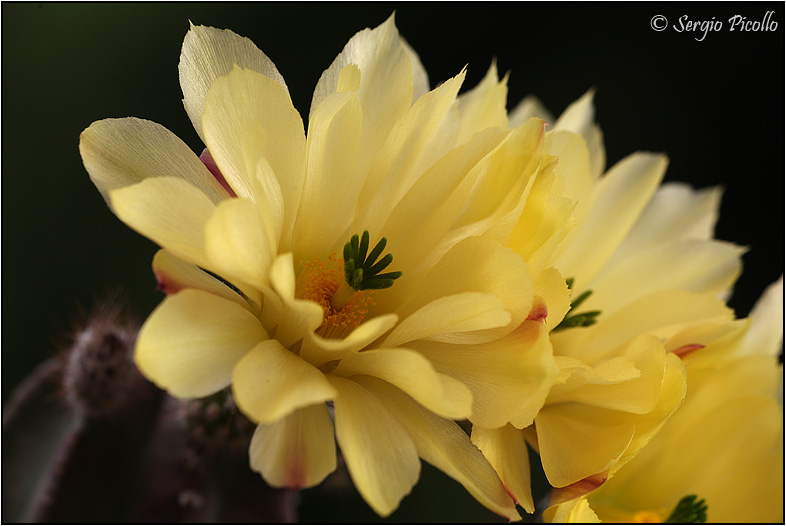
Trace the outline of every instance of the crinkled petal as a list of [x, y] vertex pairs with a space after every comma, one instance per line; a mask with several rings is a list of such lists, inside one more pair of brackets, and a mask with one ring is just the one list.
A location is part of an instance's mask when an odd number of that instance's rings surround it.
[[229, 385], [233, 368], [240, 359], [259, 342], [268, 338], [264, 328], [251, 313], [234, 302], [201, 290], [188, 289], [169, 296], [156, 308], [140, 330], [135, 350], [135, 362], [145, 376], [174, 396], [186, 398], [196, 398], [210, 395]]
[[151, 179], [146, 179], [139, 183], [111, 191], [110, 198], [116, 214], [127, 225], [183, 260], [206, 268], [210, 267], [204, 250], [204, 229], [209, 218], [215, 209], [213, 202], [201, 191], [183, 179], [172, 177], [159, 177]]
[[395, 511], [402, 498], [409, 493], [419, 477], [420, 465], [417, 450], [408, 432], [379, 399], [362, 386], [350, 380], [334, 376], [327, 376], [338, 393], [338, 398], [334, 401], [336, 435], [354, 485], [374, 511], [384, 517]]
[[460, 382], [450, 377], [437, 373], [429, 362], [418, 352], [401, 348], [368, 350], [350, 355], [343, 359], [333, 373], [345, 377], [357, 375], [367, 375], [380, 378], [394, 385], [411, 396], [415, 400], [440, 416], [457, 420], [467, 419], [470, 415], [472, 404], [472, 396], [468, 388]]
[[179, 177], [196, 187], [215, 204], [230, 196], [189, 147], [163, 126], [150, 121], [129, 117], [118, 119], [107, 119], [95, 122], [80, 134], [79, 150], [85, 166], [92, 180], [106, 201], [111, 207], [109, 195], [112, 190], [132, 185], [148, 178], [161, 177]]
[[263, 159], [270, 168], [280, 186], [284, 215], [283, 220], [284, 234], [288, 233], [298, 209], [305, 170], [305, 134], [302, 121], [294, 107], [287, 91], [281, 84], [257, 72], [236, 68], [224, 76], [216, 79], [207, 96], [202, 122], [206, 145], [225, 178], [238, 196], [251, 198], [258, 202], [265, 202], [266, 196], [256, 194], [254, 186], [258, 164]]
[[328, 408], [323, 403], [298, 409], [285, 417], [270, 424], [261, 424], [257, 426], [250, 444], [249, 455], [251, 468], [260, 473], [269, 486], [276, 487], [289, 487], [295, 489], [307, 488], [317, 485], [335, 470], [337, 464], [333, 425]]
[[183, 104], [197, 132], [204, 141], [204, 135], [202, 129], [202, 117], [208, 92], [216, 78], [226, 75], [236, 66], [258, 72], [282, 85], [286, 90], [286, 85], [283, 78], [273, 63], [250, 39], [240, 36], [229, 30], [191, 24], [182, 46], [179, 67], [180, 84], [184, 95]]
[[512, 499], [505, 490], [494, 470], [478, 449], [471, 443], [468, 436], [454, 421], [437, 416], [391, 385], [376, 378], [362, 377], [357, 380], [378, 397], [385, 400], [386, 407], [408, 431], [421, 458], [439, 469], [460, 483], [482, 504], [491, 510], [511, 520], [521, 520]]
[[535, 508], [531, 490], [530, 467], [528, 450], [522, 431], [509, 425], [495, 429], [490, 429], [479, 426], [473, 426], [471, 438], [473, 443], [480, 449], [499, 475], [506, 489], [528, 513], [534, 513]]
[[506, 326], [510, 323], [511, 317], [504, 304], [499, 298], [488, 294], [466, 292], [436, 299], [417, 310], [396, 326], [380, 346], [385, 347], [396, 347], [414, 340], [425, 339], [458, 343], [466, 343], [466, 337], [471, 338], [471, 334], [465, 334], [473, 331]]
[[232, 375], [233, 394], [238, 407], [253, 421], [266, 424], [274, 422], [290, 414], [297, 409], [333, 399], [337, 392], [319, 370], [284, 347], [276, 340], [267, 340], [258, 344], [235, 365]]
[[424, 341], [410, 342], [408, 346], [422, 353], [434, 366], [437, 371], [457, 379], [472, 390], [473, 400], [472, 422], [487, 428], [501, 427], [509, 422], [520, 429], [529, 425], [543, 404], [549, 389], [558, 373], [552, 354], [547, 332], [541, 322], [525, 321], [517, 330], [501, 339], [483, 344], [460, 345]]

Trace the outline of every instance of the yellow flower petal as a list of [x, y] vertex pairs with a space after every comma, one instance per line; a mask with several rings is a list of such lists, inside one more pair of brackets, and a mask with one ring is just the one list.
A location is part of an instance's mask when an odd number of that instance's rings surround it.
[[140, 330], [135, 350], [135, 362], [144, 375], [172, 395], [187, 398], [196, 398], [210, 395], [228, 386], [235, 363], [260, 341], [268, 338], [267, 334], [254, 316], [236, 303], [209, 293], [193, 289], [188, 289], [169, 296], [156, 308]]
[[277, 296], [273, 298], [266, 290], [265, 299], [266, 303], [270, 301], [276, 324], [276, 338], [283, 346], [288, 347], [300, 340], [308, 333], [313, 333], [323, 321], [324, 312], [321, 306], [313, 301], [297, 299], [295, 297], [295, 281], [292, 254], [288, 253], [279, 256], [270, 268], [270, 282]]
[[376, 378], [362, 377], [357, 380], [378, 397], [385, 400], [386, 407], [407, 430], [414, 443], [420, 457], [460, 483], [482, 504], [491, 510], [513, 521], [521, 520], [512, 499], [505, 490], [493, 468], [477, 448], [473, 446], [465, 432], [455, 422], [437, 416], [420, 405], [408, 396], [389, 384]]
[[594, 122], [594, 89], [592, 89], [568, 107], [554, 124], [554, 131], [560, 131], [564, 130], [579, 134], [585, 139], [590, 156], [590, 173], [593, 180], [597, 180], [605, 167], [605, 152], [602, 134], [599, 127]]
[[328, 409], [323, 403], [299, 409], [281, 419], [270, 424], [262, 424], [258, 425], [252, 438], [249, 450], [250, 464], [252, 469], [260, 473], [269, 486], [276, 487], [289, 487], [295, 489], [312, 487], [323, 481], [337, 467], [333, 425]]
[[315, 333], [309, 333], [303, 340], [301, 348], [301, 356], [313, 364], [319, 366], [329, 361], [340, 360], [350, 354], [361, 350], [379, 338], [396, 324], [398, 317], [394, 314], [378, 316], [363, 322], [350, 333], [347, 337], [340, 339], [325, 338]]
[[473, 426], [471, 438], [473, 443], [480, 449], [499, 475], [506, 489], [528, 513], [534, 513], [535, 509], [531, 488], [529, 455], [523, 432], [509, 425], [495, 429], [490, 429], [479, 426]]
[[530, 424], [545, 400], [547, 393], [558, 373], [553, 358], [546, 330], [541, 322], [525, 321], [516, 331], [497, 341], [480, 344], [457, 345], [424, 341], [410, 342], [408, 346], [423, 354], [434, 366], [437, 371], [457, 379], [468, 386], [473, 396], [472, 422], [483, 427], [492, 428], [500, 427], [510, 422], [519, 429]]
[[413, 340], [426, 339], [456, 343], [472, 343], [472, 331], [505, 326], [510, 323], [511, 317], [500, 298], [487, 294], [467, 292], [439, 298], [423, 306], [397, 325], [384, 341], [380, 347], [397, 347]]
[[238, 407], [255, 422], [266, 424], [271, 423], [290, 414], [296, 409], [333, 399], [336, 395], [336, 391], [319, 370], [284, 347], [276, 340], [267, 340], [258, 344], [235, 365], [232, 375], [233, 394]]
[[222, 276], [235, 284], [239, 280], [253, 285], [258, 288], [269, 286], [268, 271], [276, 255], [275, 234], [268, 223], [263, 220], [256, 206], [252, 201], [241, 198], [224, 201], [217, 208], [205, 226], [205, 249], [214, 269]]
[[204, 271], [195, 265], [181, 260], [163, 249], [155, 254], [153, 261], [153, 270], [161, 290], [167, 294], [174, 294], [186, 288], [198, 289], [234, 302], [243, 307], [247, 307], [246, 300], [240, 295], [225, 284]]
[[395, 349], [372, 349], [350, 355], [344, 358], [336, 368], [334, 374], [346, 377], [357, 375], [367, 375], [380, 378], [394, 385], [408, 394], [418, 402], [440, 416], [457, 420], [467, 419], [470, 415], [472, 404], [472, 396], [469, 390], [460, 382], [448, 376], [438, 374], [430, 363], [420, 353], [407, 349], [399, 348]]
[[739, 355], [750, 353], [765, 354], [776, 357], [782, 350], [784, 328], [782, 322], [784, 318], [784, 305], [783, 300], [784, 294], [783, 275], [776, 282], [769, 286], [754, 306], [749, 316], [752, 321], [751, 326], [746, 335], [745, 340], [741, 345]]
[[210, 268], [204, 249], [204, 229], [208, 219], [216, 207], [205, 194], [185, 180], [173, 177], [157, 177], [126, 187], [111, 191], [110, 197], [117, 216], [126, 224], [183, 260], [203, 267]]
[[543, 120], [552, 127], [556, 121], [554, 117], [536, 96], [528, 95], [517, 104], [508, 114], [509, 126], [514, 127], [519, 126], [532, 118], [537, 118]]
[[442, 297], [467, 292], [474, 292], [492, 295], [502, 300], [511, 316], [511, 324], [502, 328], [479, 331], [477, 335], [488, 336], [488, 339], [498, 338], [514, 329], [527, 317], [532, 306], [533, 284], [526, 263], [511, 250], [487, 239], [474, 237], [466, 239], [452, 247], [431, 270], [419, 284], [410, 285], [407, 300], [396, 310], [402, 320], [429, 303]]
[[130, 117], [119, 119], [107, 119], [95, 122], [80, 134], [80, 154], [91, 179], [111, 208], [109, 195], [112, 190], [132, 185], [148, 178], [159, 177], [180, 177], [200, 190], [214, 203], [230, 197], [190, 148], [171, 132], [159, 124], [149, 121]]
[[594, 187], [589, 213], [582, 224], [573, 230], [562, 244], [553, 264], [565, 275], [574, 277], [576, 286], [581, 289], [599, 272], [637, 219], [659, 184], [666, 170], [667, 163], [666, 156], [646, 153], [638, 153], [627, 157], [615, 165]]
[[478, 85], [460, 96], [457, 101], [458, 107], [460, 126], [459, 132], [456, 140], [457, 144], [463, 144], [474, 134], [489, 127], [508, 128], [508, 122], [506, 109], [507, 95], [507, 75], [499, 81], [496, 62], [493, 61], [486, 74]]
[[202, 123], [206, 144], [223, 175], [239, 197], [253, 198], [258, 202], [264, 202], [265, 196], [255, 196], [253, 185], [259, 160], [264, 159], [279, 183], [283, 201], [284, 219], [284, 236], [288, 234], [298, 208], [305, 171], [305, 134], [302, 121], [294, 107], [286, 90], [281, 84], [258, 72], [236, 68], [224, 76], [216, 79], [207, 95]]
[[662, 290], [683, 290], [691, 292], [718, 295], [730, 288], [741, 272], [741, 257], [745, 249], [732, 244], [718, 241], [692, 240], [677, 240], [629, 258], [615, 266], [604, 269], [589, 285], [593, 293], [581, 307], [590, 310], [598, 309], [610, 314], [627, 303]]
[[254, 44], [250, 39], [238, 35], [231, 31], [204, 26], [191, 25], [182, 45], [179, 67], [180, 84], [184, 95], [183, 104], [197, 132], [204, 141], [204, 135], [202, 129], [202, 118], [207, 94], [215, 79], [229, 73], [235, 65], [261, 73], [279, 83], [286, 89], [286, 85], [283, 78], [271, 60], [261, 51]]
[[357, 383], [340, 377], [327, 376], [338, 393], [338, 398], [334, 401], [336, 435], [354, 485], [374, 511], [384, 517], [393, 512], [403, 497], [409, 493], [419, 477], [420, 463], [416, 448], [406, 430], [379, 399]]
[[363, 119], [359, 100], [355, 92], [343, 92], [334, 94], [325, 99], [312, 113], [308, 131], [307, 148], [308, 161], [302, 196], [295, 226], [293, 246], [308, 248], [297, 254], [298, 260], [308, 260], [337, 251], [337, 245], [347, 241], [340, 238], [352, 220], [352, 214], [343, 212], [353, 210], [365, 175], [353, 169], [360, 145]]
[[581, 404], [567, 403], [556, 405], [549, 405], [543, 408], [535, 419], [541, 459], [545, 473], [551, 485], [557, 487], [566, 486], [594, 474], [607, 470], [625, 451], [634, 435], [635, 425], [630, 418], [619, 412]]

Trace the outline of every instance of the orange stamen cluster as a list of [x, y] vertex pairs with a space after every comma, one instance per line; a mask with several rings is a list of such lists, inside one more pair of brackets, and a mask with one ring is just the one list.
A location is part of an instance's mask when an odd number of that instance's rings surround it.
[[301, 298], [316, 302], [321, 305], [324, 312], [323, 323], [317, 328], [316, 333], [326, 338], [341, 338], [346, 336], [363, 321], [368, 313], [370, 306], [375, 304], [371, 298], [372, 291], [357, 291], [340, 309], [335, 309], [331, 304], [330, 300], [339, 288], [344, 280], [343, 259], [338, 258], [335, 253], [329, 256], [326, 261], [319, 257], [313, 260], [303, 263], [305, 268], [299, 280], [303, 283]]

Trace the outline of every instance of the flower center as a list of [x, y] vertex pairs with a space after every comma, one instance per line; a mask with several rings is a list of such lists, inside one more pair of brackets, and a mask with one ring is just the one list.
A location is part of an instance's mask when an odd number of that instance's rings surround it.
[[346, 336], [364, 320], [368, 312], [368, 307], [374, 304], [371, 298], [372, 291], [354, 292], [340, 307], [336, 308], [330, 303], [333, 297], [341, 287], [343, 280], [343, 261], [333, 253], [325, 260], [319, 257], [311, 261], [303, 263], [305, 268], [301, 278], [303, 289], [299, 297], [313, 301], [321, 305], [325, 314], [321, 325], [317, 328], [316, 333], [327, 338], [341, 338]]
[[365, 230], [361, 236], [355, 235], [344, 245], [343, 260], [338, 259], [335, 253], [330, 255], [325, 262], [321, 257], [305, 263], [305, 268], [299, 280], [301, 284], [299, 296], [305, 299], [313, 301], [321, 305], [325, 313], [322, 324], [317, 328], [316, 333], [327, 338], [341, 338], [346, 336], [364, 320], [370, 305], [374, 305], [371, 295], [374, 290], [389, 288], [402, 275], [401, 271], [381, 273], [394, 260], [391, 253], [380, 258], [386, 245], [386, 238], [382, 238], [369, 253], [369, 232]]

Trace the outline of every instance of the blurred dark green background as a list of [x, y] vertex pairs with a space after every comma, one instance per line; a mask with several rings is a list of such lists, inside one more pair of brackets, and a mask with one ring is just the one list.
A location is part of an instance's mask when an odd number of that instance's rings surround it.
[[[2, 3], [2, 400], [35, 365], [54, 353], [78, 306], [89, 306], [108, 289], [121, 287], [133, 309], [144, 317], [161, 299], [149, 266], [156, 247], [121, 224], [106, 207], [83, 169], [77, 147], [79, 133], [96, 119], [134, 115], [164, 124], [199, 153], [203, 148], [182, 107], [177, 67], [181, 43], [189, 22], [227, 28], [250, 38], [274, 61], [285, 78], [297, 108], [306, 116], [317, 78], [356, 31], [383, 22], [394, 10], [400, 31], [421, 56], [433, 86], [468, 66], [467, 87], [478, 83], [494, 56], [501, 72], [510, 71], [509, 108], [529, 93], [537, 95], [556, 115], [591, 87], [596, 87], [597, 117], [604, 131], [609, 165], [636, 150], [666, 151], [671, 159], [667, 179], [686, 181], [700, 187], [721, 184], [726, 188], [717, 237], [751, 247], [731, 305], [744, 316], [763, 289], [783, 272], [784, 239], [784, 3], [548, 3], [182, 3]], [[477, 521], [491, 518], [471, 506], [466, 513], [454, 500], [472, 500], [451, 484], [426, 472], [425, 481], [445, 491], [420, 490], [404, 501], [409, 515], [394, 515], [393, 520], [438, 520], [447, 505], [454, 509], [447, 522]], [[728, 32], [728, 19], [735, 14], [760, 21], [770, 9], [778, 26], [776, 32]], [[691, 20], [722, 20], [725, 28], [698, 41], [699, 34], [677, 33], [671, 26], [684, 14]], [[654, 15], [666, 15], [670, 25], [663, 33], [652, 30], [649, 22]]]

